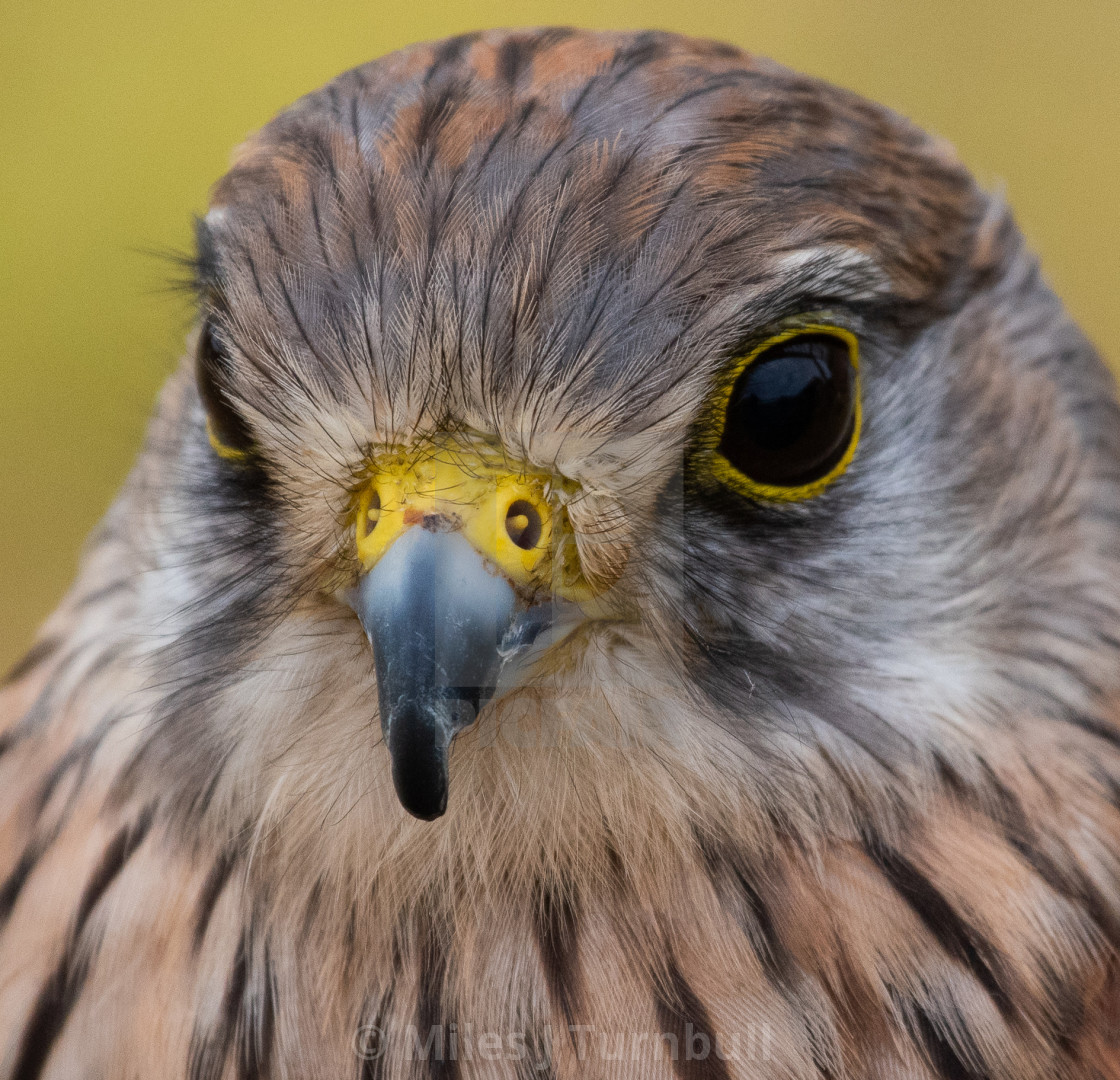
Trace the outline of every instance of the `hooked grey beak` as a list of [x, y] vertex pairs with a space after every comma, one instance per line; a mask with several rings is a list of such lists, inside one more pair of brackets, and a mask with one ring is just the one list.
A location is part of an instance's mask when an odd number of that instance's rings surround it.
[[430, 531], [417, 526], [406, 531], [363, 578], [348, 600], [360, 619], [374, 650], [382, 731], [390, 754], [393, 783], [404, 809], [420, 819], [431, 820], [444, 814], [448, 797], [448, 751], [454, 735], [474, 722], [481, 707], [510, 681], [502, 676], [505, 665], [524, 660], [553, 621], [554, 598], [530, 608], [520, 603], [511, 583], [493, 569], [459, 532]]

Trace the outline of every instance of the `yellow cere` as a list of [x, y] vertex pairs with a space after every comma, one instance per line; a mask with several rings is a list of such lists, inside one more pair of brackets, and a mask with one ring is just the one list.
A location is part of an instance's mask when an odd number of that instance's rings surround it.
[[[787, 329], [767, 339], [735, 362], [721, 381], [718, 390], [711, 400], [703, 424], [705, 431], [701, 438], [700, 455], [713, 478], [752, 498], [770, 502], [792, 502], [808, 500], [821, 493], [846, 471], [854, 457], [861, 433], [862, 414], [858, 340], [853, 333], [836, 325], [808, 323]], [[718, 451], [724, 420], [734, 386], [743, 371], [763, 353], [777, 344], [806, 334], [826, 334], [846, 341], [856, 378], [852, 437], [844, 455], [826, 475], [810, 483], [798, 486], [784, 486], [761, 483], [753, 480], [736, 468]]]
[[357, 553], [364, 569], [369, 570], [406, 528], [419, 525], [459, 529], [468, 541], [517, 585], [552, 587], [554, 542], [564, 539], [566, 516], [555, 502], [554, 478], [544, 474], [510, 472], [510, 463], [499, 455], [451, 444], [435, 444], [422, 450], [394, 451], [376, 457], [372, 477], [360, 490], [356, 499], [355, 534]]

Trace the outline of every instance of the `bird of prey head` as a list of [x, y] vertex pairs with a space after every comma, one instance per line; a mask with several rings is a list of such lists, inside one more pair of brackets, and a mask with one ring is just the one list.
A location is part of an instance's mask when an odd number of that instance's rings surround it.
[[[197, 230], [198, 325], [186, 360], [163, 394], [147, 445], [72, 594], [14, 684], [6, 760], [50, 813], [0, 851], [31, 886], [68, 830], [120, 826], [107, 882], [93, 853], [56, 925], [71, 927], [62, 985], [82, 984], [51, 1013], [34, 978], [24, 981], [12, 1052], [21, 1079], [65, 1058], [72, 1009], [103, 1034], [120, 1019], [104, 970], [138, 970], [172, 1017], [152, 1075], [237, 1076], [527, 1076], [527, 1058], [563, 1077], [1120, 1077], [1110, 1040], [1120, 978], [1120, 412], [1105, 369], [1045, 284], [1002, 202], [981, 190], [946, 146], [882, 108], [729, 47], [671, 36], [547, 30], [485, 33], [412, 48], [348, 72], [280, 115], [240, 147]], [[520, 1038], [524, 1060], [409, 1058], [404, 1031], [467, 1023]], [[689, 1029], [726, 1045], [754, 1023], [767, 1030], [766, 1060], [683, 1056]], [[620, 1072], [572, 1032], [660, 1032]], [[347, 1055], [355, 1031], [375, 1028], [394, 1053]], [[127, 962], [124, 941], [151, 938], [175, 955]], [[131, 1063], [125, 1035], [96, 1061]], [[105, 946], [82, 937], [100, 909]]]

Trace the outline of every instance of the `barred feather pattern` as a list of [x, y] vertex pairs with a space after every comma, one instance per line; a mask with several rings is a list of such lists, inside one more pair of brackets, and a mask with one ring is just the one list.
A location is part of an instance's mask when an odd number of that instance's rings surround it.
[[[652, 754], [631, 756], [627, 775], [595, 749], [531, 750], [495, 763], [469, 742], [456, 754], [457, 786], [488, 793], [430, 827], [358, 804], [343, 781], [286, 803], [280, 799], [222, 843], [181, 835], [140, 800], [118, 803], [109, 794], [114, 771], [137, 736], [100, 725], [60, 755], [58, 739], [21, 739], [4, 756], [3, 1014], [8, 1032], [4, 1073], [14, 1077], [108, 1075], [166, 1076], [554, 1077], [1105, 1077], [1117, 1075], [1117, 751], [1098, 736], [1026, 721], [975, 759], [972, 777], [941, 761], [936, 777], [912, 777], [881, 792], [864, 791], [824, 750], [781, 807], [744, 783], [734, 791], [716, 760], [672, 776]], [[6, 691], [5, 704], [50, 692], [45, 660]], [[722, 800], [704, 805], [705, 771], [719, 776]], [[368, 780], [392, 795], [385, 775]]]
[[[236, 344], [228, 394], [255, 429], [262, 459], [241, 474], [211, 455], [189, 361], [166, 387], [136, 471], [89, 546], [74, 588], [0, 691], [0, 1077], [60, 1077], [711, 1080], [1014, 1080], [1120, 1079], [1120, 415], [1104, 370], [1038, 276], [1003, 208], [979, 193], [945, 151], [887, 113], [726, 47], [663, 35], [496, 32], [409, 50], [342, 77], [251, 140], [216, 193], [198, 262], [204, 304]], [[412, 820], [397, 806], [379, 731], [372, 660], [358, 624], [334, 594], [355, 572], [346, 548], [348, 495], [375, 447], [452, 425], [500, 437], [510, 455], [575, 476], [587, 501], [572, 512], [581, 543], [620, 576], [618, 617], [586, 624], [452, 746], [452, 805], [435, 823]], [[785, 313], [838, 309], [866, 335], [867, 440], [840, 492], [788, 513], [707, 505], [679, 476], [706, 387], [738, 344]], [[536, 151], [550, 131], [567, 179], [539, 193], [540, 156], [513, 148], [487, 188], [487, 161], [513, 131]], [[457, 182], [474, 194], [470, 252], [447, 211]], [[580, 234], [545, 273], [537, 242]], [[866, 159], [853, 171], [820, 163], [821, 147]], [[595, 188], [597, 219], [563, 215]], [[782, 204], [792, 179], [822, 177]], [[502, 222], [511, 200], [529, 224]]]

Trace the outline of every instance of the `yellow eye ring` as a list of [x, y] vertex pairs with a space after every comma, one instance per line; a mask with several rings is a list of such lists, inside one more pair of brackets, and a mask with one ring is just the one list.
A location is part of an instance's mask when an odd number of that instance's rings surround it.
[[[693, 471], [754, 500], [774, 503], [805, 501], [820, 494], [846, 471], [854, 457], [861, 433], [862, 415], [858, 339], [850, 331], [831, 324], [806, 323], [779, 332], [735, 360], [722, 377], [700, 421], [693, 457]], [[845, 352], [828, 354], [828, 340], [843, 342]], [[780, 351], [779, 346], [808, 338], [801, 347]], [[798, 457], [815, 448], [818, 456], [799, 462]]]
[[250, 455], [248, 451], [234, 448], [223, 443], [216, 433], [214, 425], [208, 416], [206, 422], [206, 429], [209, 443], [212, 449], [219, 458], [228, 461], [241, 464], [249, 461]]

